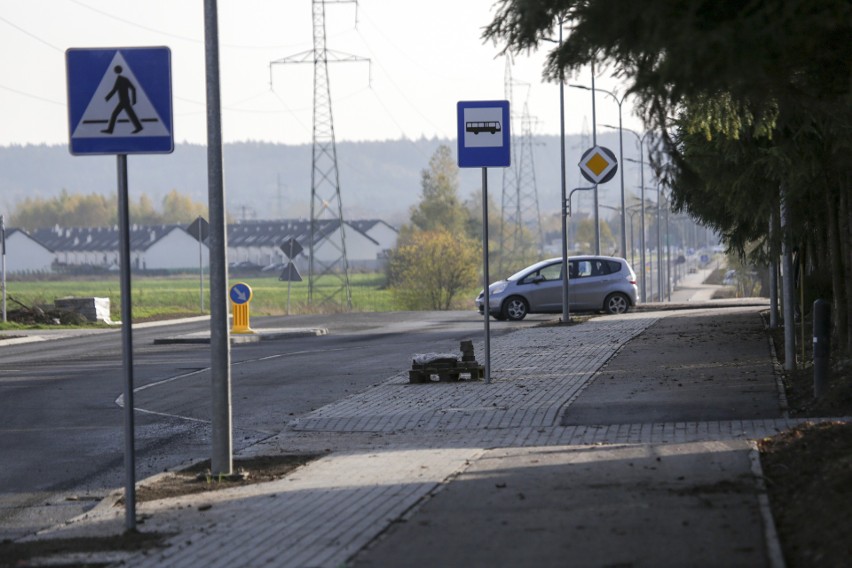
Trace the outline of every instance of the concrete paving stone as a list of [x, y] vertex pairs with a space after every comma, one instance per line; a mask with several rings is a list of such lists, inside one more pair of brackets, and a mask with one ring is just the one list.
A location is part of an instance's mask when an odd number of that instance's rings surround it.
[[[657, 421], [560, 425], [563, 410], [581, 399], [598, 370], [628, 343], [663, 317], [634, 313], [591, 320], [581, 325], [530, 328], [493, 338], [492, 382], [410, 385], [405, 371], [372, 388], [290, 422], [282, 432], [252, 447], [247, 454], [262, 455], [296, 451], [330, 453], [278, 481], [206, 498], [212, 508], [201, 512], [197, 498], [141, 505], [139, 513], [149, 515], [145, 530], [176, 528], [181, 533], [165, 551], [132, 557], [127, 566], [398, 566], [464, 565], [469, 566], [562, 565], [630, 565], [635, 566], [766, 565], [759, 508], [754, 490], [713, 491], [720, 481], [739, 488], [752, 478], [749, 441], [795, 426], [802, 421], [763, 416], [745, 419]], [[122, 519], [114, 512], [101, 523], [119, 525]]]
[[538, 439], [542, 441], [540, 445], [565, 445], [567, 440], [573, 437], [576, 429], [575, 427], [570, 426], [568, 427], [564, 427], [540, 428], [536, 430], [539, 435]]
[[[547, 345], [541, 329], [532, 328], [528, 337], [524, 337], [525, 341], [520, 341], [521, 333], [511, 334], [507, 337], [514, 338], [515, 345], [508, 345], [509, 349], [524, 344], [528, 345], [526, 351], [514, 352], [513, 364], [519, 359], [524, 359], [529, 363], [525, 366], [515, 366], [507, 370], [505, 376], [510, 377], [516, 373], [520, 373], [528, 377], [531, 369], [535, 378], [535, 371], [539, 365], [536, 359], [548, 360], [535, 350], [529, 349], [531, 345]], [[421, 391], [414, 393], [401, 393], [397, 400], [404, 400], [410, 408], [429, 406], [433, 408], [442, 404], [446, 404], [448, 399], [457, 401], [457, 405], [463, 404], [459, 399], [460, 393], [451, 391], [449, 398], [444, 390], [439, 393], [444, 396], [439, 399], [432, 393], [425, 393]], [[352, 413], [351, 407], [352, 401], [337, 405], [332, 405], [312, 414], [296, 423], [296, 428], [307, 429], [328, 429], [330, 425], [317, 421], [321, 416], [333, 413]], [[389, 381], [371, 390], [363, 395], [364, 401], [363, 407], [370, 407], [372, 411], [382, 412], [383, 406], [387, 407], [386, 398], [380, 391], [388, 387]], [[542, 397], [555, 398], [552, 385], [562, 382], [557, 380], [549, 380], [550, 386], [540, 379], [531, 381], [536, 390], [541, 392]], [[656, 320], [646, 318], [642, 320], [634, 320], [633, 334], [638, 333]], [[495, 387], [489, 397], [494, 405], [499, 398], [506, 395], [505, 388], [501, 389], [492, 384], [486, 387]], [[448, 427], [433, 414], [424, 427], [428, 428]], [[599, 341], [612, 343], [617, 340], [604, 334], [597, 334]], [[354, 428], [361, 429], [375, 429], [375, 425], [365, 425], [359, 422], [357, 426], [347, 425], [348, 429]], [[586, 370], [585, 376], [580, 379], [585, 381], [594, 372], [593, 363]], [[499, 423], [495, 421], [496, 417], [492, 416], [486, 425], [490, 428], [497, 427]], [[585, 335], [595, 336], [594, 332]], [[534, 355], [529, 355], [529, 351], [533, 351]], [[504, 383], [512, 379], [503, 379]], [[428, 387], [433, 385], [417, 385]], [[391, 381], [400, 379], [397, 377]], [[440, 387], [444, 385], [434, 385]]]
[[[350, 534], [348, 541], [341, 551], [337, 552], [334, 565], [338, 565], [365, 546], [363, 542], [373, 540], [377, 535], [375, 524], [371, 518], [365, 516], [361, 518]], [[428, 496], [419, 491], [411, 491], [407, 497], [399, 498], [395, 501], [385, 500], [385, 515], [386, 525], [396, 522], [399, 518], [404, 517], [407, 511]], [[307, 564], [294, 563], [293, 566], [302, 566]], [[399, 514], [400, 508], [404, 513]]]
[[507, 439], [508, 444], [506, 445], [511, 445], [513, 447], [521, 447], [525, 445], [525, 441], [529, 438], [532, 428], [525, 427], [523, 428], [514, 428], [510, 430], [510, 433]]
[[640, 438], [641, 434], [641, 425], [635, 424], [628, 424], [628, 432], [626, 438], [627, 443], [637, 443]]
[[319, 565], [323, 565], [328, 557], [334, 555], [348, 555], [345, 544], [356, 540], [370, 523], [376, 523], [376, 517], [387, 523], [393, 519], [388, 517], [396, 506], [410, 506], [410, 496], [414, 495], [419, 499], [423, 492], [413, 487], [398, 487], [388, 486], [374, 488], [364, 492], [357, 501], [346, 503], [344, 507], [334, 507], [329, 510], [330, 515], [344, 516], [348, 519], [346, 532], [336, 531], [332, 525], [326, 523], [320, 524], [312, 524], [307, 527], [309, 533], [297, 542], [283, 542], [284, 552], [296, 549], [299, 553], [292, 555], [288, 554], [283, 560], [285, 566], [305, 566], [315, 562]]
[[[759, 537], [761, 523], [754, 503], [735, 493], [713, 493], [708, 488], [722, 476], [737, 484], [739, 472], [748, 465], [729, 449], [716, 444], [707, 447], [700, 445], [670, 445], [659, 449], [640, 446], [579, 448], [565, 447], [502, 449], [487, 453], [417, 512], [417, 522], [393, 525], [387, 535], [348, 562], [352, 566], [441, 566], [441, 559], [452, 558], [456, 565], [483, 566], [559, 565], [567, 560], [574, 565], [594, 566], [609, 565], [659, 566], [764, 565], [764, 551], [749, 544]], [[696, 455], [705, 457], [697, 477], [691, 466]], [[750, 514], [734, 517], [727, 513], [733, 508], [740, 511], [745, 507]], [[447, 534], [465, 534], [465, 538], [446, 539]], [[697, 559], [708, 558], [706, 565]]]
[[663, 443], [672, 443], [676, 441], [676, 423], [664, 423], [663, 426]]
[[537, 440], [539, 436], [536, 428], [528, 427], [516, 428], [516, 435], [514, 439], [514, 447], [524, 447], [531, 444], [531, 440]]
[[629, 425], [625, 425], [619, 424], [614, 427], [614, 432], [611, 432], [609, 437], [613, 437], [614, 439], [621, 440], [627, 439], [629, 432]]
[[[282, 538], [270, 538], [256, 547], [257, 552], [244, 551], [236, 565], [256, 565], [253, 560], [276, 559], [276, 564], [284, 566], [303, 566], [308, 564], [286, 560], [293, 557], [306, 558], [294, 551], [309, 549], [308, 556], [322, 557], [318, 551], [339, 550], [337, 543], [352, 542], [353, 552], [367, 543], [388, 521], [402, 514], [479, 450], [462, 449], [458, 450], [417, 450], [405, 452], [382, 452], [365, 455], [336, 456], [315, 462], [284, 481], [265, 485], [264, 495], [232, 502], [220, 501], [212, 505], [218, 516], [227, 515], [229, 507], [235, 507], [235, 514], [247, 508], [255, 512], [264, 510], [269, 518], [264, 526], [262, 517], [255, 517], [254, 522], [245, 524], [244, 531], [239, 525], [213, 526], [208, 533], [192, 536], [192, 546], [173, 546], [147, 564], [140, 557], [138, 565], [198, 566], [201, 551], [230, 546], [238, 549], [257, 532], [259, 518], [261, 526], [276, 527]], [[216, 553], [203, 559], [208, 566], [229, 566], [227, 555]], [[349, 519], [345, 524], [338, 521], [342, 518]], [[330, 506], [317, 506], [327, 501]]]

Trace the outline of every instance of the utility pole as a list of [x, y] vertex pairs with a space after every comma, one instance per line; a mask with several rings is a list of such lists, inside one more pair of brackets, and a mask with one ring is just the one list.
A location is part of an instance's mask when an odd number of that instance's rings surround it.
[[[595, 246], [595, 255], [601, 255], [599, 205], [599, 201], [598, 184], [594, 184], [595, 189], [593, 193], [594, 199], [594, 224]], [[595, 81], [595, 69], [594, 60], [591, 63], [591, 81], [592, 103], [592, 128], [593, 146], [597, 147], [596, 124], [596, 104]]]
[[7, 322], [7, 312], [6, 279], [6, 238], [5, 231], [4, 216], [0, 214], [0, 289], [0, 295], [2, 295], [2, 322]]
[[209, 230], [210, 286], [211, 369], [212, 431], [211, 472], [214, 476], [233, 474], [233, 435], [230, 339], [228, 324], [227, 255], [227, 234], [223, 162], [219, 60], [218, 10], [216, 0], [205, 0], [204, 5], [206, 90], [207, 110], [207, 141]]
[[535, 120], [529, 113], [529, 104], [525, 101], [521, 123], [521, 140], [518, 182], [518, 213], [516, 223], [516, 250], [526, 253], [529, 249], [528, 244], [524, 236], [528, 230], [537, 241], [537, 253], [541, 254], [544, 243], [537, 189], [532, 136], [532, 126]]
[[515, 237], [516, 220], [519, 213], [518, 185], [519, 169], [517, 136], [512, 111], [515, 107], [513, 93], [513, 88], [516, 83], [513, 79], [511, 69], [512, 59], [507, 54], [504, 75], [504, 96], [510, 105], [510, 127], [511, 139], [510, 143], [511, 163], [509, 167], [503, 168], [500, 218], [499, 247], [500, 254], [498, 266], [499, 273], [503, 274], [518, 267], [513, 265], [517, 263], [517, 243]]
[[[345, 228], [341, 196], [328, 69], [328, 62], [369, 62], [369, 59], [326, 49], [325, 4], [355, 3], [357, 10], [357, 0], [312, 0], [313, 32], [313, 49], [277, 60], [270, 63], [270, 85], [272, 65], [294, 63], [308, 63], [314, 65], [313, 124], [309, 259], [309, 278], [308, 301], [312, 304], [318, 291], [317, 281], [325, 276], [334, 276], [341, 284], [319, 298], [319, 303], [331, 302], [345, 305], [348, 310], [352, 308], [348, 260], [346, 251]], [[331, 232], [324, 235], [324, 243], [335, 252], [333, 256], [323, 261], [316, 257], [316, 242], [323, 228], [332, 227]]]
[[[537, 241], [537, 254], [544, 248], [532, 145], [532, 126], [534, 119], [530, 116], [528, 102], [525, 102], [521, 119], [520, 135], [515, 134], [520, 131], [511, 124], [511, 141], [512, 162], [510, 167], [504, 169], [501, 207], [500, 256], [500, 271], [514, 270], [520, 268], [519, 264], [527, 260], [525, 256], [530, 250], [530, 243], [526, 236], [530, 232]], [[511, 73], [511, 61], [507, 56], [504, 80], [504, 95], [510, 103], [510, 108], [515, 108], [513, 97], [513, 85], [531, 85], [513, 80]]]

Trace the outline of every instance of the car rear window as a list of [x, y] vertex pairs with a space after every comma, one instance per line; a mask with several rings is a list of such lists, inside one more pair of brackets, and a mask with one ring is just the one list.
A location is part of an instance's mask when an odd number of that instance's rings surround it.
[[589, 260], [582, 260], [571, 263], [571, 267], [570, 278], [581, 278], [591, 276], [601, 276], [620, 272], [622, 268], [621, 262], [617, 261], [601, 259], [593, 259]]

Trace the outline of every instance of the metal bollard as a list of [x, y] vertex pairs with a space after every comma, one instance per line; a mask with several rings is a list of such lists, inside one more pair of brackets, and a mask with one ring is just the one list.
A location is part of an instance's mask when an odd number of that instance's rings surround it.
[[828, 373], [830, 358], [830, 338], [831, 318], [830, 303], [824, 299], [819, 299], [814, 302], [813, 309], [813, 358], [814, 380], [814, 398], [820, 398], [828, 391]]

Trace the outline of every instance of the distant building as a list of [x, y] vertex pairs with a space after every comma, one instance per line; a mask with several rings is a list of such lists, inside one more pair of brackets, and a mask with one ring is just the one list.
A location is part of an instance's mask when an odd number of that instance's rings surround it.
[[[133, 225], [130, 229], [130, 257], [132, 269], [172, 270], [199, 269], [199, 242], [187, 232], [185, 227], [178, 225], [151, 225], [147, 226]], [[69, 267], [88, 266], [115, 269], [119, 268], [119, 230], [117, 226], [90, 228], [65, 228], [57, 226], [50, 229], [41, 229], [34, 232], [33, 236], [53, 251], [56, 265]], [[202, 244], [201, 261], [204, 266], [209, 265], [209, 254], [206, 244]]]
[[54, 257], [54, 252], [47, 246], [23, 230], [17, 229], [8, 229], [6, 233], [6, 270], [10, 273], [41, 273], [50, 272]]
[[[308, 270], [311, 236], [311, 222], [307, 220], [283, 220], [279, 221], [248, 221], [228, 226], [228, 258], [232, 265], [251, 264], [271, 269], [281, 267], [291, 260], [303, 273]], [[352, 270], [374, 271], [383, 267], [388, 251], [396, 246], [398, 231], [383, 221], [379, 220], [345, 221], [343, 230], [348, 263]], [[328, 264], [339, 258], [342, 248], [340, 240], [339, 220], [318, 220], [313, 231], [315, 260]], [[290, 260], [281, 247], [293, 238], [302, 248], [302, 252]]]
[[[119, 227], [71, 228], [56, 226], [28, 233], [17, 229], [7, 231], [7, 268], [9, 272], [50, 272], [60, 267], [92, 267], [119, 269]], [[250, 221], [228, 225], [228, 261], [233, 266], [250, 266], [272, 270], [282, 267], [290, 260], [281, 246], [293, 238], [303, 250], [292, 259], [302, 272], [308, 269], [312, 224], [307, 220], [282, 220], [277, 221]], [[138, 270], [198, 270], [199, 264], [209, 267], [209, 250], [206, 242], [201, 244], [181, 225], [135, 225], [130, 228], [130, 252], [132, 268]], [[396, 246], [397, 230], [381, 220], [345, 221], [344, 231], [347, 259], [352, 270], [374, 271], [381, 268], [389, 250]], [[341, 251], [339, 220], [318, 221], [313, 232], [314, 252], [318, 261], [327, 263], [339, 257]]]

